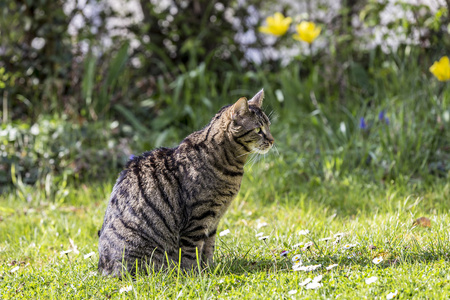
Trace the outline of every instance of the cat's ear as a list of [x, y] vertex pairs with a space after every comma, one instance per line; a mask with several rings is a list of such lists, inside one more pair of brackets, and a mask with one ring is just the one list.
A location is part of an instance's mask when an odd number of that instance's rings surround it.
[[263, 99], [264, 97], [264, 92], [262, 88], [252, 99], [248, 101], [248, 104], [251, 105], [257, 106], [259, 108], [263, 107], [262, 106]]
[[241, 116], [249, 112], [248, 103], [247, 99], [245, 97], [242, 97], [233, 105], [232, 110], [232, 117], [233, 121], [239, 114]]

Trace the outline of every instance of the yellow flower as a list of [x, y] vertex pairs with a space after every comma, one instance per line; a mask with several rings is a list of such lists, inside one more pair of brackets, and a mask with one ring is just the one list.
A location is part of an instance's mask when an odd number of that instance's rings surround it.
[[440, 62], [435, 61], [431, 67], [430, 66], [429, 70], [439, 81], [446, 81], [450, 80], [450, 62], [448, 56], [444, 56], [438, 61]]
[[282, 13], [278, 12], [277, 12], [273, 15], [275, 16], [270, 16], [266, 18], [266, 20], [267, 26], [263, 27], [259, 27], [259, 31], [263, 33], [270, 34], [277, 36], [280, 36], [285, 34], [289, 27], [292, 21], [292, 18], [288, 17], [285, 18]]
[[302, 21], [301, 23], [296, 26], [297, 34], [293, 35], [293, 38], [297, 40], [304, 41], [310, 44], [317, 38], [321, 31], [321, 28], [316, 26], [316, 24], [312, 22]]

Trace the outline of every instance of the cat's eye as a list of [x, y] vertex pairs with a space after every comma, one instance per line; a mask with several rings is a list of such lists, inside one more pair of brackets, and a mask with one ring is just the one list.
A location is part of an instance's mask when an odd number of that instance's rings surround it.
[[262, 128], [260, 127], [256, 128], [255, 127], [255, 132], [259, 134], [262, 130]]

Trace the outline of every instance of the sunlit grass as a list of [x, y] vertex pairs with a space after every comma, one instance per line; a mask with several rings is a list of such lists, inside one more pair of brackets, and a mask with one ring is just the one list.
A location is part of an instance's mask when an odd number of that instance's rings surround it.
[[[100, 227], [113, 181], [69, 190], [69, 195], [60, 203], [44, 200], [39, 194], [39, 190], [29, 190], [33, 200], [28, 203], [20, 200], [14, 191], [0, 197], [1, 220], [0, 225], [0, 295], [5, 299], [21, 296], [28, 298], [140, 298], [259, 298], [304, 298], [309, 299], [342, 297], [343, 299], [385, 297], [396, 290], [402, 298], [445, 298], [445, 293], [450, 291], [449, 261], [450, 257], [448, 202], [450, 188], [448, 183], [437, 180], [434, 185], [424, 187], [416, 185], [369, 183], [360, 178], [351, 177], [341, 182], [324, 182], [318, 185], [299, 181], [294, 177], [283, 177], [284, 168], [262, 161], [248, 170], [240, 193], [221, 223], [218, 231], [231, 230], [228, 234], [217, 237], [216, 265], [200, 274], [184, 274], [174, 270], [123, 281], [100, 276], [96, 270], [97, 258], [97, 231]], [[292, 259], [297, 254], [304, 266], [322, 265], [313, 271], [294, 271]], [[431, 227], [414, 227], [412, 221], [422, 216], [430, 218]], [[299, 284], [320, 275], [324, 277], [315, 285]], [[375, 276], [378, 280], [367, 285], [366, 280]], [[260, 240], [256, 233], [262, 233], [269, 238]], [[384, 259], [377, 265], [373, 261], [377, 256]], [[313, 242], [306, 250], [304, 244]], [[329, 265], [338, 265], [327, 270]], [[282, 251], [290, 252], [281, 256]]]

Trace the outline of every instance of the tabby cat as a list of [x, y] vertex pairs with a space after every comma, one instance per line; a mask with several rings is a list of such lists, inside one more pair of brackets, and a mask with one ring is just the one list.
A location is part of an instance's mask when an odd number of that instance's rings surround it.
[[249, 101], [245, 98], [240, 98], [235, 104], [223, 107], [205, 128], [186, 137], [177, 148], [160, 148], [131, 159], [120, 175], [113, 189], [106, 211], [103, 225], [99, 233], [99, 258], [98, 269], [104, 275], [122, 276], [125, 271], [135, 275], [137, 270], [166, 267], [180, 263], [184, 270], [197, 266], [197, 258], [202, 265], [212, 263], [216, 232], [219, 221], [239, 191], [246, 161], [250, 153], [266, 154], [271, 148], [274, 140], [269, 130], [270, 121], [261, 109], [264, 93], [262, 89]]

